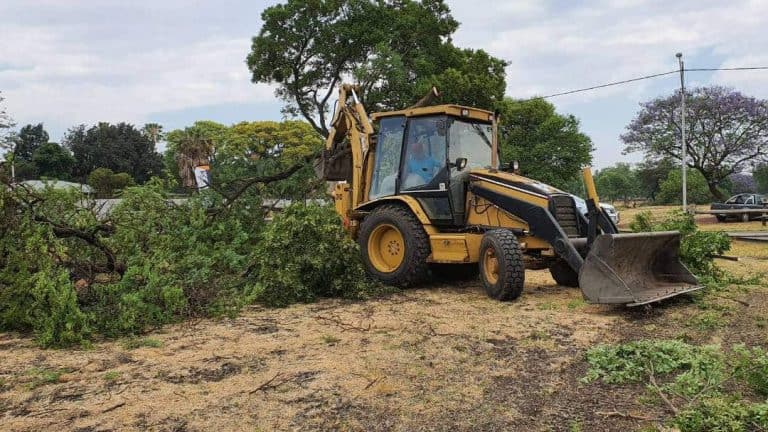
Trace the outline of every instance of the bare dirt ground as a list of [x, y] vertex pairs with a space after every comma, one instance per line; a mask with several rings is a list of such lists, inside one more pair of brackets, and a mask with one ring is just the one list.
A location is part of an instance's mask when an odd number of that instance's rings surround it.
[[[647, 338], [677, 338], [697, 343], [768, 345], [768, 289], [752, 285], [733, 289], [710, 301], [718, 307], [703, 309], [684, 296], [647, 309], [586, 305], [578, 290], [557, 286], [546, 271], [527, 271], [525, 292], [517, 302], [505, 303], [489, 300], [477, 283], [424, 287], [361, 302], [329, 300], [277, 310], [252, 307], [236, 319], [206, 320], [162, 328], [139, 339], [99, 342], [89, 350], [41, 350], [28, 335], [0, 334], [0, 429], [26, 431], [53, 430], [105, 431], [110, 430], [218, 431], [253, 430], [488, 430], [630, 430], [657, 425], [671, 414], [644, 400], [644, 386], [617, 387], [579, 382], [587, 370], [583, 352], [595, 344]], [[736, 242], [733, 254], [747, 257], [738, 262], [720, 263], [742, 277], [768, 271], [768, 247]]]

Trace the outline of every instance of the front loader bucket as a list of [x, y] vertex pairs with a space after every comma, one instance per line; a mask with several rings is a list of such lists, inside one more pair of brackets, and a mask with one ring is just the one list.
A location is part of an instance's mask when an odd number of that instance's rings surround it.
[[701, 288], [696, 278], [679, 260], [680, 234], [676, 231], [624, 234], [603, 234], [596, 237], [579, 273], [579, 284], [585, 297], [590, 303], [640, 305], [657, 301]]

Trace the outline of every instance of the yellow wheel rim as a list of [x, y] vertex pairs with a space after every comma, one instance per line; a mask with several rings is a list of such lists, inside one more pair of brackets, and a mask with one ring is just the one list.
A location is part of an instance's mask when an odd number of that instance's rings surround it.
[[405, 255], [405, 243], [404, 238], [400, 231], [394, 226], [389, 224], [383, 224], [376, 227], [372, 232], [369, 238], [367, 247], [368, 251], [368, 256], [373, 267], [378, 271], [384, 273], [389, 273], [394, 271], [400, 266], [404, 259]]
[[496, 284], [498, 280], [499, 276], [499, 262], [494, 250], [489, 247], [485, 252], [483, 256], [483, 273], [484, 277], [488, 283], [492, 284]]

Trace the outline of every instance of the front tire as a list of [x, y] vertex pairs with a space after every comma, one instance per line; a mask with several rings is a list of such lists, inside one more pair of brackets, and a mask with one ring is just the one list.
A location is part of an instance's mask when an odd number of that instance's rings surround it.
[[481, 280], [488, 296], [497, 300], [508, 301], [516, 299], [521, 295], [524, 286], [525, 272], [523, 257], [517, 238], [510, 230], [499, 229], [486, 232], [481, 242], [479, 267]]
[[373, 210], [362, 222], [358, 238], [365, 267], [370, 274], [385, 284], [402, 287], [413, 286], [423, 281], [428, 273], [427, 259], [430, 253], [429, 239], [421, 223], [409, 210], [403, 207], [394, 205], [384, 205]]
[[578, 274], [569, 266], [567, 262], [561, 259], [557, 259], [549, 268], [550, 273], [558, 285], [577, 288], [579, 285]]

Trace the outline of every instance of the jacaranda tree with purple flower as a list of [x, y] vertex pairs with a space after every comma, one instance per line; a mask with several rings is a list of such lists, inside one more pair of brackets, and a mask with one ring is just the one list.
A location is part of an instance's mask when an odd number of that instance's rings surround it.
[[[768, 161], [768, 101], [754, 98], [724, 87], [713, 86], [686, 90], [686, 143], [689, 167], [699, 171], [706, 179], [709, 190], [715, 198], [722, 200], [726, 198], [718, 187], [732, 174], [740, 172], [746, 168]], [[634, 120], [627, 126], [627, 132], [620, 137], [625, 144], [625, 152], [644, 151], [646, 159], [653, 161], [668, 158], [681, 160], [681, 140], [680, 91], [642, 104], [641, 109]]]

